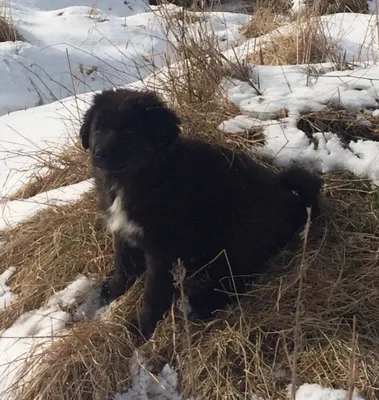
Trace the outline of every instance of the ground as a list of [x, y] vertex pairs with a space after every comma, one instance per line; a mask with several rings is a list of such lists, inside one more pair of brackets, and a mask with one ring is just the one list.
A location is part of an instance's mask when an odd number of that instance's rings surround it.
[[[295, 394], [297, 400], [377, 399], [378, 330], [377, 251], [379, 247], [379, 81], [377, 13], [374, 2], [328, 2], [337, 12], [321, 7], [317, 10], [301, 0], [279, 8], [280, 2], [233, 2], [193, 13], [172, 5], [150, 7], [141, 0], [113, 0], [93, 2], [84, 0], [4, 0], [2, 18], [18, 35], [6, 35], [0, 44], [0, 352], [0, 399], [104, 398], [124, 399], [286, 399]], [[212, 322], [205, 324], [188, 321], [185, 314], [174, 306], [149, 342], [137, 347], [123, 323], [125, 316], [134, 313], [140, 299], [141, 282], [137, 282], [128, 294], [108, 308], [98, 307], [96, 285], [109, 272], [112, 262], [112, 238], [105, 230], [98, 215], [87, 155], [78, 145], [78, 131], [83, 114], [96, 91], [117, 86], [158, 90], [183, 118], [183, 133], [244, 150], [273, 169], [297, 162], [324, 174], [323, 216], [310, 230], [297, 252], [286, 250], [273, 261], [269, 274], [257, 278], [245, 298], [233, 308], [217, 314]], [[224, 9], [245, 9], [250, 13], [231, 13]]]

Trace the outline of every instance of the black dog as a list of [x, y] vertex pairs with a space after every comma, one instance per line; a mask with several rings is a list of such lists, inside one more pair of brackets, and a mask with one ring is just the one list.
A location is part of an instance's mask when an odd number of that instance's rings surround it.
[[[123, 294], [135, 277], [146, 271], [143, 305], [139, 315], [141, 331], [146, 338], [151, 335], [157, 323], [170, 306], [174, 291], [171, 268], [180, 257], [189, 272], [197, 271], [208, 263], [207, 272], [213, 283], [211, 291], [198, 294], [191, 304], [201, 316], [220, 306], [222, 293], [213, 289], [221, 288], [220, 278], [231, 275], [249, 275], [262, 271], [269, 256], [287, 244], [304, 225], [307, 217], [306, 206], [313, 207], [313, 215], [317, 213], [321, 180], [302, 169], [295, 168], [276, 174], [254, 162], [246, 155], [221, 147], [213, 146], [201, 141], [179, 137], [180, 119], [155, 93], [120, 89], [115, 91], [109, 90], [95, 96], [92, 107], [86, 112], [80, 134], [83, 146], [90, 151], [100, 205], [108, 226], [115, 236], [115, 275], [104, 285], [102, 296], [110, 301]], [[226, 286], [226, 290], [234, 291], [237, 285], [233, 282]]]

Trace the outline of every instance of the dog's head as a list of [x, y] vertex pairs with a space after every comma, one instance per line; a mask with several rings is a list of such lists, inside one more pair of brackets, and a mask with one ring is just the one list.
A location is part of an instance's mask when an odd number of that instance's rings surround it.
[[94, 96], [93, 104], [85, 114], [82, 126], [80, 130], [80, 135], [83, 147], [90, 150], [93, 166], [111, 172], [126, 170], [137, 171], [147, 167], [151, 161], [165, 156], [175, 141], [180, 131], [180, 120], [173, 110], [169, 109], [161, 99], [153, 92], [141, 92], [124, 89], [102, 91], [103, 92]]

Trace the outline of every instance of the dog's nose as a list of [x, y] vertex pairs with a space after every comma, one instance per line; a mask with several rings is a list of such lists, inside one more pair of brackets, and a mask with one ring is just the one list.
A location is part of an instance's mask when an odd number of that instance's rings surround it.
[[94, 153], [94, 157], [97, 159], [102, 159], [106, 158], [106, 154], [104, 150], [100, 148], [96, 148], [98, 149], [95, 149]]

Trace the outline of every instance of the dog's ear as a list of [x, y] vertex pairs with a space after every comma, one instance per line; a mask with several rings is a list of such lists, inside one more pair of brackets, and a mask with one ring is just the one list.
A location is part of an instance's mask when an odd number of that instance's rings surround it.
[[181, 128], [180, 129], [181, 121], [179, 117], [176, 112], [168, 107], [163, 103], [161, 103], [147, 109], [150, 123], [153, 129], [151, 131], [156, 133], [152, 139], [159, 146], [169, 146], [177, 137], [180, 134]]
[[80, 129], [80, 137], [82, 144], [83, 147], [86, 151], [89, 147], [89, 141], [91, 126], [92, 121], [95, 113], [94, 106], [91, 106], [86, 112], [84, 115], [82, 125]]

